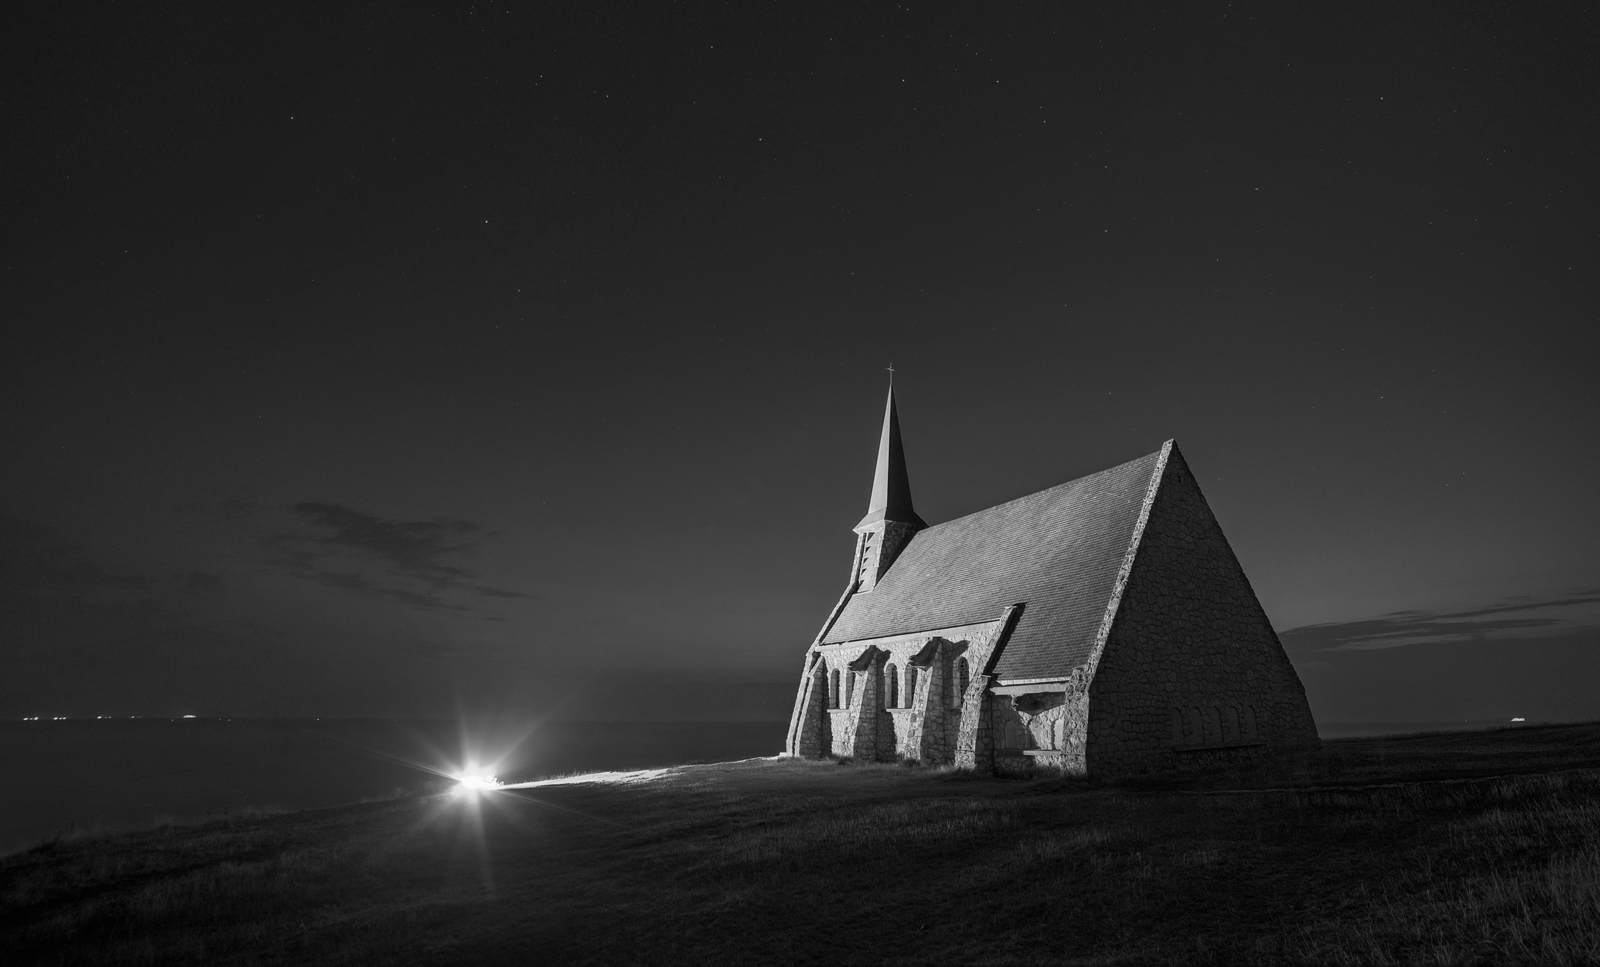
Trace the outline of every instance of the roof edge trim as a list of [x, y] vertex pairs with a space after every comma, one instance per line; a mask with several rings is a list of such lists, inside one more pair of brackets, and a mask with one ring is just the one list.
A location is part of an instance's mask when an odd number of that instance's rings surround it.
[[945, 625], [904, 632], [832, 642], [820, 642], [814, 647], [821, 648], [841, 648], [849, 646], [875, 645], [881, 647], [888, 644], [925, 637], [948, 637], [964, 631], [970, 631], [974, 634], [981, 634], [994, 630], [994, 626], [1006, 617], [1003, 613], [999, 618], [994, 618], [965, 622], [953, 625]]
[[1170, 439], [1163, 444], [1146, 492], [1135, 527], [1120, 567], [1100, 625], [1097, 631], [1087, 660], [1084, 664], [1087, 681], [1092, 682], [1120, 605], [1149, 517], [1156, 495], [1164, 478], [1170, 455], [1175, 448], [1175, 440]]
[[995, 687], [1009, 687], [1059, 683], [1065, 686], [1070, 680], [1070, 675], [1056, 675], [1052, 676], [1019, 679], [1009, 679], [997, 676]]
[[1010, 638], [1025, 607], [1025, 602], [1019, 602], [1006, 608], [1001, 616], [999, 625], [982, 668], [982, 675], [992, 675], [995, 664]]
[[858, 531], [880, 521], [891, 521], [912, 524], [920, 529], [928, 526], [924, 520], [913, 511], [905, 509], [889, 508], [881, 508], [869, 512], [853, 529]]
[[1057, 677], [1052, 679], [1031, 680], [1024, 683], [1009, 683], [997, 682], [990, 685], [989, 690], [992, 695], [1015, 696], [1044, 693], [1048, 694], [1065, 692], [1069, 686], [1068, 680]]
[[827, 636], [860, 585], [860, 581], [857, 577], [850, 582], [812, 642], [809, 650], [814, 650], [823, 643], [823, 639]]

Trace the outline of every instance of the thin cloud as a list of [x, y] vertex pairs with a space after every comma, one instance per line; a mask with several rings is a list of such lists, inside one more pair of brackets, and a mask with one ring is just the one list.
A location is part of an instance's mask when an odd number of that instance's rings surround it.
[[[472, 521], [444, 518], [425, 520], [385, 519], [336, 504], [303, 501], [288, 508], [317, 536], [285, 535], [273, 542], [282, 556], [279, 563], [305, 579], [341, 590], [388, 599], [422, 610], [465, 612], [473, 610], [457, 600], [459, 596], [526, 599], [529, 595], [479, 584], [479, 575], [461, 562], [476, 552], [486, 538], [496, 536]], [[355, 573], [356, 568], [370, 573]]]
[[477, 548], [476, 538], [485, 532], [471, 521], [444, 519], [421, 521], [386, 520], [338, 505], [304, 502], [290, 508], [309, 525], [327, 531], [314, 541], [326, 547], [352, 550], [384, 561], [394, 573], [433, 583], [441, 588], [454, 586], [471, 574], [466, 569], [446, 562], [446, 558], [470, 553]]
[[1594, 626], [1575, 620], [1567, 609], [1600, 604], [1600, 588], [1542, 598], [1523, 596], [1496, 604], [1451, 612], [1407, 610], [1358, 621], [1306, 625], [1279, 634], [1284, 644], [1297, 650], [1319, 652], [1381, 650], [1416, 644], [1539, 637], [1539, 633]]
[[449, 602], [439, 594], [382, 584], [359, 575], [330, 571], [309, 570], [302, 575], [321, 584], [343, 590], [387, 598], [418, 608], [427, 610], [468, 611], [467, 607]]

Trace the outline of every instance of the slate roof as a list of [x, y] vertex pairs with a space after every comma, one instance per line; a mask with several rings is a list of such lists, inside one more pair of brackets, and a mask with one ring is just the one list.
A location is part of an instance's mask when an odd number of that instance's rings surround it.
[[1024, 603], [1023, 611], [996, 663], [994, 673], [1009, 680], [1065, 676], [1087, 660], [1161, 457], [1161, 451], [916, 533], [873, 590], [853, 595], [822, 641], [829, 644], [997, 620], [1008, 605]]

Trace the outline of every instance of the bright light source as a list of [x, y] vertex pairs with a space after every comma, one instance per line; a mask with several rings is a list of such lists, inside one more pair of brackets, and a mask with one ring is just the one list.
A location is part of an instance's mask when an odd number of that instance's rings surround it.
[[495, 776], [486, 772], [469, 772], [455, 775], [457, 783], [455, 792], [460, 795], [472, 795], [501, 787], [503, 783]]

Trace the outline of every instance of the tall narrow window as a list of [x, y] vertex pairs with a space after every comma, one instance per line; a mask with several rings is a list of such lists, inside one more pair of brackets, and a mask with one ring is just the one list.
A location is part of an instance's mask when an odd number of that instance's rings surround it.
[[1022, 726], [1016, 719], [1008, 718], [1004, 724], [1002, 732], [1002, 748], [1009, 749], [1025, 749], [1024, 730]]
[[916, 666], [908, 664], [907, 669], [906, 694], [905, 706], [909, 708], [915, 706], [919, 676], [919, 670]]
[[850, 671], [846, 679], [846, 686], [845, 707], [854, 707], [854, 698], [856, 678], [856, 672]]
[[897, 667], [892, 664], [888, 666], [888, 700], [887, 707], [894, 708], [900, 707], [899, 698], [899, 679]]
[[959, 707], [963, 703], [966, 692], [969, 686], [969, 664], [967, 658], [963, 657], [956, 662], [956, 693], [954, 704]]
[[840, 693], [840, 672], [836, 669], [830, 673], [829, 696], [829, 707], [835, 709], [839, 708]]

